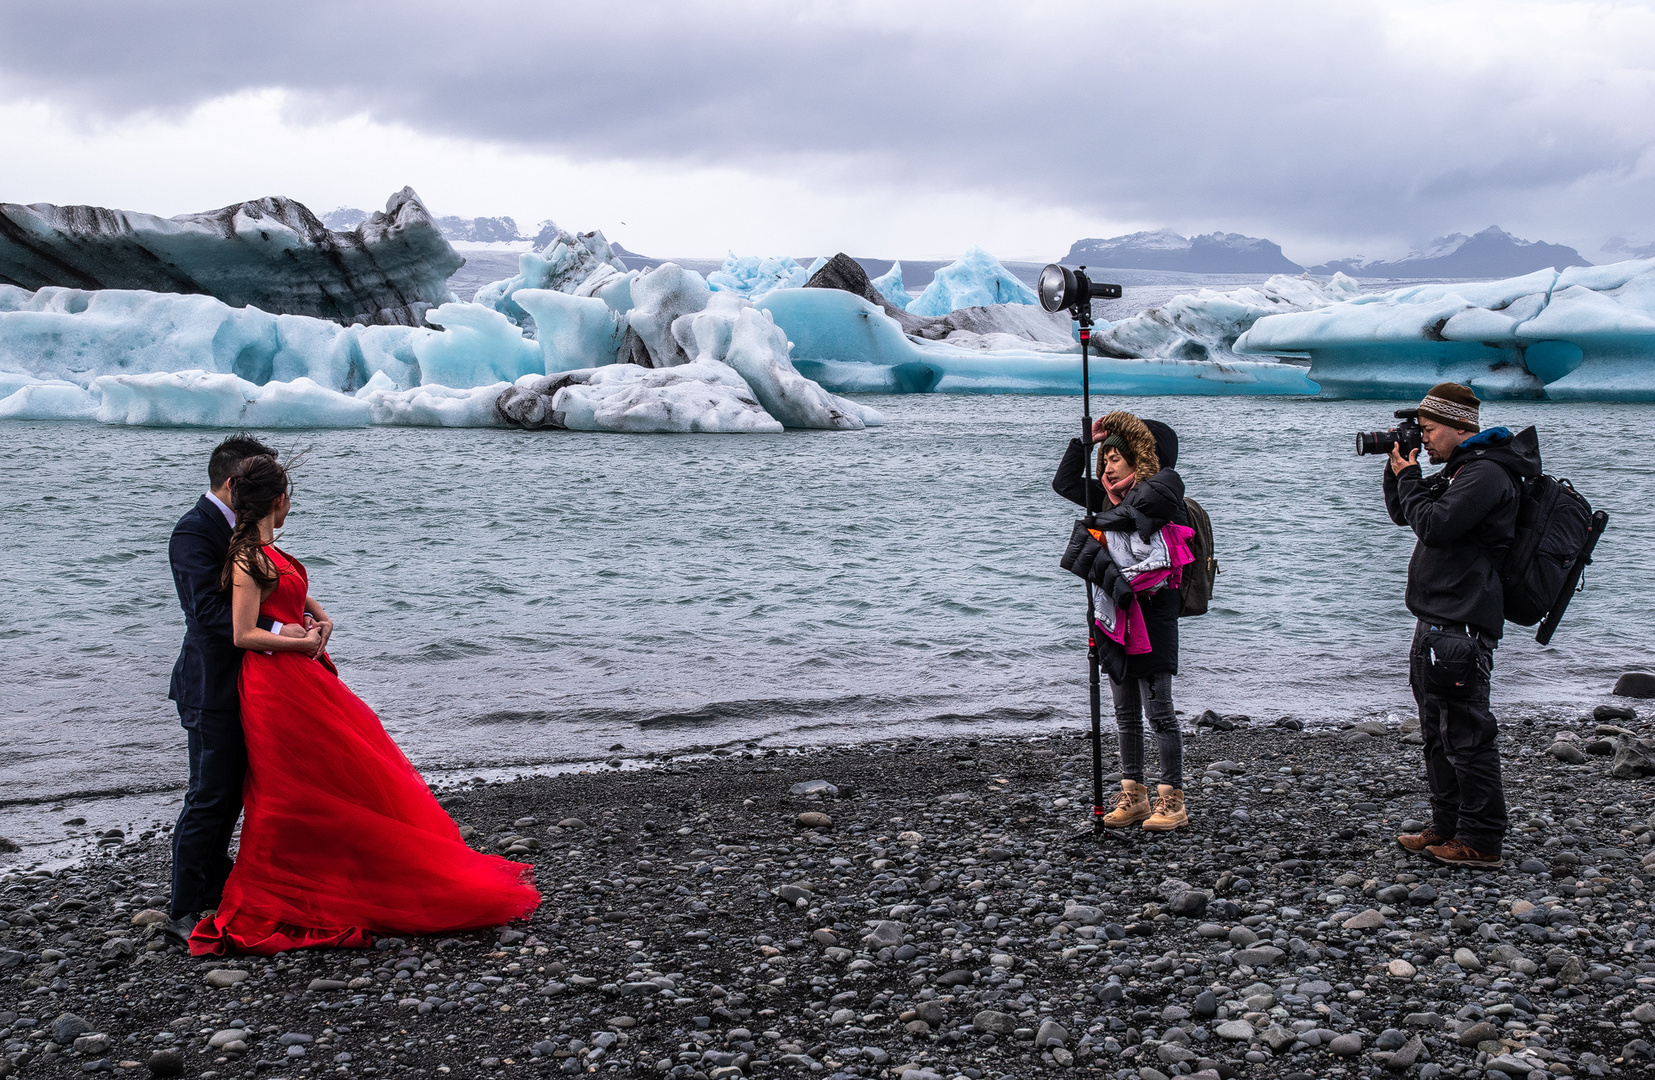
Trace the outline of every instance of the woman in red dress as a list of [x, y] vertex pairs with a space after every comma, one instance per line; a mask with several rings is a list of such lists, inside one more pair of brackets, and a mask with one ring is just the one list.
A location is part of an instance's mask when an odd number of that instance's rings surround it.
[[[324, 649], [333, 626], [324, 609], [308, 594], [306, 569], [272, 543], [291, 506], [287, 471], [270, 456], [245, 460], [232, 482], [232, 508], [237, 516], [223, 582], [231, 589], [234, 644], [246, 650], [240, 676], [241, 718], [249, 754], [239, 852], [215, 915], [198, 923], [189, 942], [192, 954], [271, 953], [305, 946], [367, 947], [376, 933], [423, 935], [493, 926], [530, 915], [540, 905], [531, 866], [475, 852], [464, 843], [455, 825], [373, 713], [339, 678]], [[259, 616], [307, 627], [303, 638], [283, 637], [257, 627]]]

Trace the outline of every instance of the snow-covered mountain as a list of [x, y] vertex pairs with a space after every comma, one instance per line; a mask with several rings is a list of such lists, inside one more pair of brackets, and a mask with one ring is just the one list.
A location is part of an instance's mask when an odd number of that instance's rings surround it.
[[1316, 274], [1344, 273], [1352, 277], [1375, 278], [1441, 278], [1448, 279], [1513, 277], [1544, 269], [1592, 265], [1574, 249], [1563, 245], [1520, 239], [1494, 225], [1472, 236], [1457, 233], [1439, 238], [1395, 261], [1366, 260], [1360, 257], [1333, 261], [1309, 269]]
[[1186, 237], [1167, 228], [1104, 239], [1091, 238], [1075, 241], [1063, 262], [1107, 268], [1160, 270], [1205, 273], [1300, 273], [1304, 268], [1283, 256], [1280, 246], [1270, 240], [1231, 233], [1218, 232]]
[[[521, 241], [529, 238], [522, 235], [514, 219], [508, 216], [467, 218], [450, 215], [433, 218], [434, 222], [444, 238], [451, 242], [469, 242], [480, 243]], [[321, 216], [321, 220], [329, 229], [342, 231], [352, 229], [370, 216], [358, 208], [340, 207]]]

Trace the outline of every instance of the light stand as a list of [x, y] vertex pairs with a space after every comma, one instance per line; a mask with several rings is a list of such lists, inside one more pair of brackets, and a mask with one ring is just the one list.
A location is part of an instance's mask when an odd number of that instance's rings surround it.
[[[1089, 379], [1089, 342], [1093, 322], [1091, 304], [1093, 297], [1118, 298], [1122, 295], [1121, 285], [1090, 282], [1081, 265], [1076, 271], [1053, 263], [1044, 268], [1039, 279], [1039, 298], [1044, 309], [1052, 313], [1067, 308], [1073, 321], [1077, 323], [1082, 357], [1082, 423], [1084, 515], [1083, 523], [1088, 529], [1095, 525], [1097, 508], [1093, 507], [1092, 440]], [[1092, 825], [1095, 832], [1104, 832], [1100, 657], [1096, 639], [1095, 602], [1092, 582], [1085, 582], [1087, 606], [1086, 619], [1092, 770]]]

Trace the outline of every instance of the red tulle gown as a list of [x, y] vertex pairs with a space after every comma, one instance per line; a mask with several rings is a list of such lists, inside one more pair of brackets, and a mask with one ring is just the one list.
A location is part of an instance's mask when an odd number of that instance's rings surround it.
[[[331, 662], [298, 652], [246, 653], [240, 675], [241, 712], [248, 754], [240, 848], [216, 915], [197, 924], [189, 943], [192, 955], [237, 951], [262, 954], [315, 946], [366, 947], [375, 933], [429, 934], [493, 926], [530, 915], [540, 903], [529, 866], [473, 851], [370, 709], [339, 679]], [[302, 566], [270, 545], [265, 550], [280, 573], [277, 586], [259, 613], [284, 623], [302, 623], [308, 578]]]

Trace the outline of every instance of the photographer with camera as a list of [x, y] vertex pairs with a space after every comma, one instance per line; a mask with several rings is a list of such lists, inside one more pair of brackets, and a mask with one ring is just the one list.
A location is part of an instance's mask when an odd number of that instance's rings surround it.
[[[1407, 571], [1406, 604], [1418, 620], [1409, 656], [1409, 676], [1421, 720], [1425, 769], [1433, 812], [1431, 825], [1422, 832], [1397, 837], [1402, 848], [1450, 866], [1498, 869], [1507, 821], [1496, 740], [1498, 726], [1489, 704], [1493, 652], [1502, 635], [1505, 615], [1499, 564], [1516, 535], [1519, 500], [1517, 477], [1539, 476], [1539, 456], [1503, 426], [1481, 431], [1478, 399], [1468, 386], [1443, 382], [1432, 388], [1414, 413], [1390, 433], [1359, 436], [1359, 453], [1389, 452], [1383, 486], [1387, 511], [1397, 525], [1411, 528], [1418, 539]], [[1442, 470], [1426, 479], [1417, 461], [1421, 447]]]

